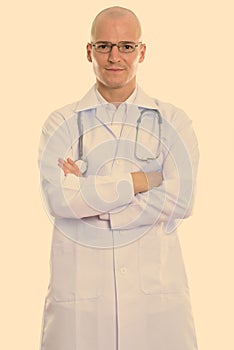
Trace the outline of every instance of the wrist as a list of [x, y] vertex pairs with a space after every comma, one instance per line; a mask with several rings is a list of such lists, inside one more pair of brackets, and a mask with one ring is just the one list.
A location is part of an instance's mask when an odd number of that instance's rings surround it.
[[146, 176], [144, 172], [133, 172], [132, 174], [131, 172], [132, 180], [133, 180], [134, 194], [141, 193], [139, 192], [144, 192], [148, 191], [149, 187], [148, 186], [148, 181]]

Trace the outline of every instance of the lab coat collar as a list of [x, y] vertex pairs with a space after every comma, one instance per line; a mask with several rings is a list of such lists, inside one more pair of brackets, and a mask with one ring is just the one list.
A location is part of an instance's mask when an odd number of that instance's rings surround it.
[[[99, 99], [96, 92], [96, 88], [95, 84], [77, 104], [76, 103], [75, 112], [77, 112], [92, 109], [96, 108], [96, 107], [101, 105], [104, 102]], [[127, 99], [126, 103], [129, 103], [133, 104], [139, 107], [150, 109], [158, 109], [158, 106], [155, 100], [149, 96], [137, 85], [136, 91], [136, 95], [133, 102], [130, 96], [129, 102]]]
[[156, 100], [149, 96], [142, 90], [140, 86], [137, 86], [137, 92], [136, 97], [134, 103], [136, 106], [148, 109], [158, 109], [158, 106]]

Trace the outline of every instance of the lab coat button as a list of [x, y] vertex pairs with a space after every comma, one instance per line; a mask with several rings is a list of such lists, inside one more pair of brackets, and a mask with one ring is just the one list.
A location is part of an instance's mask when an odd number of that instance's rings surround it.
[[128, 270], [124, 267], [123, 266], [120, 270], [121, 274], [125, 274], [127, 271]]

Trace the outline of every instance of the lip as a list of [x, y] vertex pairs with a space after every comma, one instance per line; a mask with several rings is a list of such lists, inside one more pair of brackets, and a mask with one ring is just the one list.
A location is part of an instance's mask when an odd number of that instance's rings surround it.
[[122, 68], [106, 68], [107, 71], [114, 72], [121, 72], [125, 70]]

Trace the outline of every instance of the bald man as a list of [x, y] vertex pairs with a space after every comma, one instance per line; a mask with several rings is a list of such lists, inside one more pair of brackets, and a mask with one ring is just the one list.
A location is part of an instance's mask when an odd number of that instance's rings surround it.
[[125, 8], [114, 6], [100, 12], [93, 21], [90, 40], [86, 48], [88, 60], [92, 65], [96, 79], [94, 86], [81, 100], [54, 111], [45, 122], [40, 143], [39, 161], [41, 176], [42, 189], [49, 215], [53, 218], [54, 225], [51, 258], [51, 277], [45, 303], [41, 350], [197, 350], [194, 327], [190, 304], [189, 290], [177, 233], [178, 224], [185, 218], [191, 215], [199, 154], [196, 138], [190, 120], [182, 110], [146, 95], [136, 82], [137, 66], [145, 60], [146, 46], [142, 40], [141, 26], [139, 20], [133, 12]]

